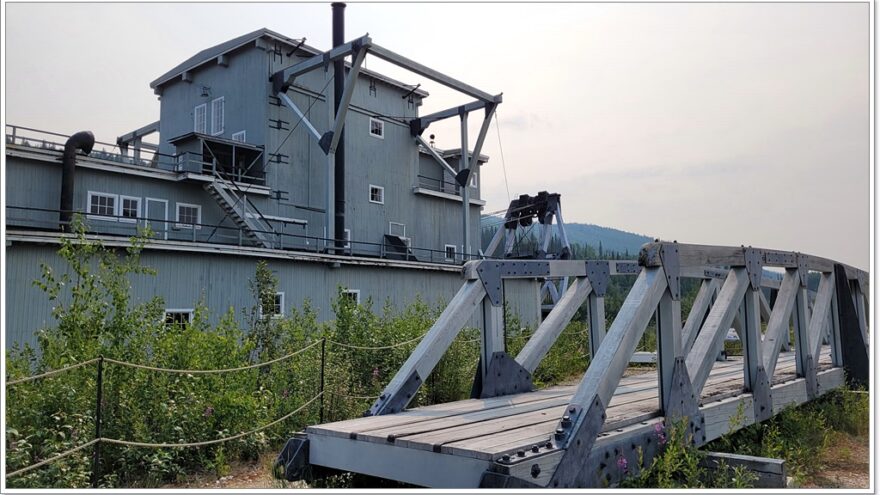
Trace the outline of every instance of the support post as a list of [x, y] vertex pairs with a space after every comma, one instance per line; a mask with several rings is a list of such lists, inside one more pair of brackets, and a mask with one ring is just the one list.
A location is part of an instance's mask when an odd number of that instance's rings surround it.
[[324, 406], [325, 376], [325, 369], [326, 347], [326, 337], [322, 338], [321, 349], [320, 377], [320, 406], [319, 419], [320, 423], [324, 423]]
[[590, 344], [591, 358], [595, 358], [606, 333], [605, 307], [604, 302], [604, 297], [598, 295], [594, 292], [591, 292], [588, 297], [589, 323], [590, 337]]
[[681, 318], [681, 305], [680, 300], [674, 300], [670, 292], [667, 288], [660, 300], [657, 313], [657, 350], [658, 366], [659, 406], [665, 415], [673, 409], [671, 401], [673, 387], [674, 369], [677, 360], [682, 357]]
[[[463, 259], [466, 261], [470, 259], [471, 249], [470, 220], [470, 199], [469, 184], [466, 180], [464, 184], [460, 184], [463, 213]], [[460, 172], [468, 169], [468, 113], [463, 111], [460, 115], [461, 123], [461, 158], [459, 168]]]
[[797, 371], [797, 376], [805, 378], [807, 382], [807, 395], [811, 398], [815, 397], [816, 391], [816, 370], [810, 345], [810, 321], [807, 315], [807, 288], [804, 286], [800, 286], [795, 297], [794, 310], [795, 364]]
[[103, 366], [104, 358], [101, 354], [98, 359], [97, 369], [96, 392], [95, 415], [95, 437], [98, 441], [95, 444], [93, 453], [92, 474], [91, 484], [93, 488], [98, 488], [100, 477], [101, 450], [102, 424], [103, 380]]
[[741, 335], [743, 350], [744, 382], [746, 390], [751, 391], [753, 395], [754, 415], [757, 421], [762, 421], [772, 416], [772, 400], [770, 383], [764, 367], [762, 356], [760, 301], [760, 288], [751, 288], [746, 291], [743, 303], [743, 327]]

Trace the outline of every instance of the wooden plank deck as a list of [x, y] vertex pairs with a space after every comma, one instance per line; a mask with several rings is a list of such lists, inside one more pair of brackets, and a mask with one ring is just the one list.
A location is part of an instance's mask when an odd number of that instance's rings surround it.
[[[516, 448], [547, 442], [577, 386], [572, 385], [555, 387], [527, 393], [481, 400], [474, 399], [411, 409], [397, 414], [362, 418], [311, 426], [306, 431], [310, 438], [331, 437], [348, 440], [353, 449], [358, 445], [377, 444], [430, 453], [438, 453], [490, 462], [500, 454]], [[622, 378], [608, 409], [604, 432], [614, 432], [659, 416], [656, 371], [651, 371]], [[701, 405], [720, 403], [743, 394], [742, 357], [731, 357], [714, 365], [701, 397]], [[774, 385], [791, 382], [796, 379], [795, 353], [781, 353], [773, 380]], [[826, 346], [822, 350], [819, 365], [819, 371], [831, 369], [830, 348]]]

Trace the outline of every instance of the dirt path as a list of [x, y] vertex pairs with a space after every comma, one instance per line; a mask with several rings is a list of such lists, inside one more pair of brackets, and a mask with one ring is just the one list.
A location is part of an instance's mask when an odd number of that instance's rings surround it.
[[863, 437], [856, 437], [843, 433], [836, 432], [822, 454], [819, 461], [826, 467], [821, 472], [816, 474], [804, 484], [804, 488], [861, 488], [865, 489], [870, 487], [870, 448], [867, 436]]
[[181, 482], [167, 485], [161, 488], [175, 488], [228, 489], [232, 488], [257, 489], [307, 488], [307, 484], [300, 482], [288, 483], [275, 479], [272, 475], [272, 467], [277, 453], [269, 452], [262, 455], [258, 461], [246, 462], [235, 462], [230, 467], [229, 474], [219, 477], [215, 474], [206, 474], [194, 475]]

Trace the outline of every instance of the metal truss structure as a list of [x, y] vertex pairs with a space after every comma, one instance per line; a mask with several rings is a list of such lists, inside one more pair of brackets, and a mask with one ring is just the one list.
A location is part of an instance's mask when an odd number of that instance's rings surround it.
[[[423, 146], [441, 166], [455, 176], [462, 192], [464, 241], [463, 246], [464, 254], [473, 253], [469, 218], [470, 193], [467, 185], [471, 172], [476, 166], [493, 116], [497, 107], [502, 101], [502, 94], [492, 95], [405, 57], [374, 43], [370, 37], [365, 35], [275, 73], [270, 78], [274, 94], [299, 117], [307, 131], [317, 142], [328, 158], [328, 195], [327, 204], [328, 232], [333, 232], [334, 200], [332, 196], [334, 176], [332, 166], [351, 100], [365, 57], [369, 54], [468, 96], [477, 99], [472, 102], [413, 119], [410, 123], [410, 129], [414, 140]], [[286, 93], [296, 78], [317, 69], [333, 70], [333, 62], [349, 56], [353, 57], [338, 110], [330, 116], [331, 127], [321, 134]], [[432, 123], [456, 116], [460, 118], [461, 126], [461, 158], [458, 172], [454, 170], [421, 136]], [[484, 115], [477, 138], [472, 150], [468, 150], [468, 115], [476, 110], [484, 110]], [[334, 98], [327, 98], [328, 103]]]
[[[468, 262], [463, 271], [465, 283], [363, 418], [313, 426], [289, 441], [277, 463], [287, 479], [296, 479], [328, 469], [356, 472], [433, 487], [560, 488], [606, 486], [622, 479], [621, 462], [633, 467], [631, 474], [658, 451], [657, 431], [676, 423], [686, 425], [691, 441], [699, 446], [734, 429], [767, 419], [789, 405], [807, 402], [847, 381], [868, 383], [867, 272], [829, 260], [804, 254], [744, 247], [725, 247], [656, 242], [643, 246], [638, 262], [547, 260], [514, 261], [490, 260]], [[408, 404], [475, 311], [482, 311], [481, 356], [476, 384], [477, 399], [406, 410]], [[506, 353], [503, 322], [504, 279], [564, 276], [575, 279], [515, 358]], [[577, 386], [534, 391], [530, 377], [578, 309], [585, 302], [596, 308], [589, 329], [592, 360]], [[632, 377], [622, 378], [632, 354], [656, 311], [658, 363], [656, 373], [641, 378], [635, 393]], [[639, 275], [609, 328], [605, 328], [603, 296], [610, 277], [635, 273]], [[742, 319], [743, 357], [720, 365], [715, 359], [737, 315]], [[702, 279], [702, 288], [682, 325], [680, 281], [684, 278]], [[762, 330], [762, 286], [778, 287], [776, 299], [765, 308], [766, 330]], [[817, 273], [819, 284], [812, 312], [808, 311], [807, 280], [809, 273]], [[794, 351], [785, 353], [781, 346], [794, 320]], [[785, 271], [781, 281], [765, 277], [764, 267]], [[734, 416], [743, 416], [738, 424], [729, 425]], [[715, 301], [707, 295], [718, 285]]]
[[[571, 250], [562, 216], [561, 197], [558, 193], [549, 193], [541, 190], [536, 196], [522, 195], [511, 201], [505, 214], [503, 226], [497, 230], [484, 253], [484, 257], [495, 257], [503, 241], [503, 252], [500, 257], [509, 258], [514, 256], [517, 231], [522, 228], [531, 227], [535, 218], [541, 226], [536, 251], [525, 259], [551, 259], [566, 260], [571, 257]], [[542, 312], [551, 310], [562, 294], [568, 289], [569, 277], [545, 279], [539, 297], [542, 302], [549, 299], [550, 304], [542, 304]], [[554, 218], [556, 222], [556, 230], [561, 242], [561, 250], [557, 253], [548, 252], [553, 235]]]

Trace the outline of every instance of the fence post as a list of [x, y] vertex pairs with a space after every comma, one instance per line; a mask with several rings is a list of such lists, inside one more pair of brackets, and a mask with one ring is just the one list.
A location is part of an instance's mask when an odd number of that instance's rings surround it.
[[320, 378], [320, 410], [319, 417], [320, 423], [324, 423], [324, 400], [325, 378], [325, 357], [326, 341], [326, 337], [323, 336], [321, 346], [321, 355]]
[[100, 476], [100, 467], [101, 443], [100, 439], [102, 434], [102, 411], [103, 389], [103, 363], [104, 359], [102, 355], [99, 355], [97, 367], [96, 397], [95, 432], [95, 438], [99, 440], [95, 443], [93, 455], [92, 478], [92, 487], [97, 489]]

